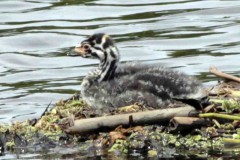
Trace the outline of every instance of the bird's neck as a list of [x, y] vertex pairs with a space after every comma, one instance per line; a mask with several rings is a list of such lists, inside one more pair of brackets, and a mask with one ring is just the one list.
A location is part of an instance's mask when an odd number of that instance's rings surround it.
[[119, 63], [119, 59], [120, 59], [118, 51], [116, 47], [112, 47], [112, 48], [107, 49], [105, 53], [103, 54], [105, 54], [104, 58], [100, 60], [100, 63], [97, 69], [94, 71], [96, 76], [95, 79], [95, 80], [99, 82], [106, 81], [110, 80], [114, 78], [116, 68], [117, 68]]
[[110, 80], [114, 78], [115, 71], [118, 65], [118, 61], [114, 59], [112, 60], [108, 60], [105, 62], [101, 62], [98, 68], [100, 71], [100, 72], [99, 76], [97, 80], [98, 80], [98, 82]]

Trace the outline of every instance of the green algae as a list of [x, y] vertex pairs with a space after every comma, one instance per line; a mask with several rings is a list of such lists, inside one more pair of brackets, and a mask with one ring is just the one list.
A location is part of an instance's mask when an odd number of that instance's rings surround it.
[[231, 113], [235, 110], [240, 108], [240, 103], [236, 100], [231, 99], [229, 100], [225, 100], [222, 105], [222, 109], [226, 111], [227, 113]]
[[69, 117], [70, 115], [79, 116], [82, 111], [87, 109], [88, 108], [89, 108], [83, 101], [79, 100], [71, 100], [73, 101], [62, 102], [64, 101], [59, 101], [59, 102], [55, 104], [54, 108], [49, 111], [46, 111], [39, 120], [36, 120], [37, 122], [33, 124], [31, 120], [27, 120], [22, 122], [15, 122], [10, 125], [0, 125], [0, 133], [3, 134], [2, 138], [5, 143], [4, 145], [5, 145], [7, 149], [12, 150], [13, 148], [18, 146], [18, 144], [15, 144], [16, 138], [20, 138], [22, 137], [28, 144], [32, 143], [36, 141], [36, 136], [39, 139], [44, 136], [54, 141], [58, 142], [61, 137], [64, 133], [58, 123], [61, 119]]
[[128, 145], [129, 145], [128, 141], [124, 140], [120, 140], [120, 139], [116, 141], [111, 147], [108, 151], [108, 152], [113, 153], [119, 152], [127, 154], [128, 152]]

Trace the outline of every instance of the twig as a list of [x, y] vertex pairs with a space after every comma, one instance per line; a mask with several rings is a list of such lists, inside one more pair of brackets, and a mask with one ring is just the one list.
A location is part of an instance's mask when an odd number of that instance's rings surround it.
[[240, 116], [231, 115], [216, 113], [206, 113], [202, 114], [199, 114], [199, 117], [204, 118], [218, 118], [232, 120], [240, 120]]
[[[191, 112], [195, 110], [194, 108], [189, 106], [184, 106], [186, 107], [172, 108], [158, 110], [141, 112], [126, 114], [108, 116], [93, 118], [83, 119], [74, 121], [74, 126], [66, 128], [65, 130], [67, 133], [78, 134], [82, 134], [91, 132], [95, 132], [100, 129], [105, 128], [115, 128], [120, 125], [125, 126], [133, 125], [137, 125], [154, 124], [152, 123], [159, 124], [164, 123], [177, 116], [180, 117], [184, 117], [188, 116]], [[130, 119], [128, 118], [131, 117]]]
[[240, 140], [239, 139], [235, 139], [225, 138], [223, 140], [224, 143], [236, 143], [240, 144]]
[[[44, 111], [41, 115], [39, 119], [40, 119], [45, 115], [49, 108], [52, 102], [52, 100], [47, 106]], [[36, 125], [39, 121], [39, 120], [35, 118], [29, 121], [32, 126], [36, 126]]]
[[220, 71], [215, 67], [210, 67], [209, 71], [213, 74], [219, 77], [230, 80], [240, 83], [240, 78], [232, 75], [230, 75], [221, 71]]
[[223, 138], [224, 147], [229, 149], [232, 150], [234, 149], [232, 148], [239, 148], [240, 146], [240, 140], [238, 139]]
[[48, 110], [52, 102], [52, 100], [45, 109], [41, 116], [40, 117], [40, 118], [44, 116]]

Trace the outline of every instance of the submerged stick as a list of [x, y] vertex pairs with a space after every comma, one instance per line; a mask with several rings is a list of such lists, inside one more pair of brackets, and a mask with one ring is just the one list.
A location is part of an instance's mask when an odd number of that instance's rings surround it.
[[172, 131], [176, 132], [188, 129], [192, 129], [197, 128], [203, 126], [205, 126], [210, 123], [210, 121], [204, 118], [192, 117], [174, 117], [174, 118], [170, 120], [169, 125], [169, 130]]
[[223, 72], [218, 70], [216, 67], [210, 67], [209, 71], [215, 75], [222, 78], [234, 81], [240, 83], [240, 78], [229, 74]]
[[107, 116], [102, 117], [92, 118], [77, 120], [74, 121], [74, 126], [65, 129], [65, 132], [73, 134], [82, 134], [96, 131], [103, 128], [114, 128], [120, 125], [126, 126], [133, 125], [137, 125], [154, 124], [152, 123], [158, 124], [163, 123], [170, 120], [172, 118], [177, 116], [180, 117], [185, 117], [189, 115], [190, 113], [195, 111], [194, 107], [186, 106], [185, 107], [173, 108], [157, 110], [141, 112], [126, 114]]

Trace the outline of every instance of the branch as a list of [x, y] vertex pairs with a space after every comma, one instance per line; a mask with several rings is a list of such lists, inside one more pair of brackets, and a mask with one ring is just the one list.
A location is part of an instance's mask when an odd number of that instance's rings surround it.
[[120, 125], [126, 126], [137, 125], [153, 124], [154, 123], [156, 124], [163, 123], [170, 120], [172, 118], [177, 116], [180, 117], [185, 117], [195, 111], [194, 107], [186, 106], [185, 107], [173, 108], [157, 110], [141, 112], [126, 114], [107, 116], [102, 117], [92, 118], [77, 120], [74, 121], [74, 125], [63, 130], [65, 131], [65, 132], [73, 134], [82, 134], [86, 133], [95, 132], [100, 129], [105, 128], [111, 129], [115, 128]]
[[169, 123], [169, 130], [172, 131], [176, 132], [181, 131], [188, 129], [192, 129], [202, 127], [200, 126], [205, 126], [211, 123], [210, 121], [204, 118], [192, 117], [175, 117], [171, 119]]
[[215, 67], [210, 67], [209, 71], [213, 74], [219, 77], [230, 80], [240, 83], [240, 78], [232, 75], [230, 75], [226, 73], [220, 71]]

